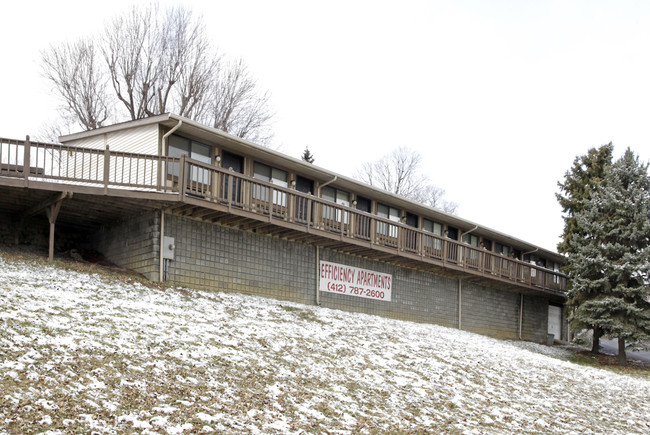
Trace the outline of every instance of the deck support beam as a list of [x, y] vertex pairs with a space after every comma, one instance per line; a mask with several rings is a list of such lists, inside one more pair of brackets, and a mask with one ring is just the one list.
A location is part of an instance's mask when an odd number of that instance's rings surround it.
[[48, 260], [52, 262], [54, 251], [54, 241], [55, 225], [63, 200], [72, 197], [72, 192], [61, 192], [37, 204], [23, 212], [21, 222], [28, 217], [33, 215], [45, 209], [49, 223], [49, 237]]
[[54, 241], [55, 223], [63, 200], [61, 199], [55, 203], [51, 205], [46, 208], [46, 212], [50, 226], [49, 231], [49, 240], [48, 261], [53, 261], [54, 249]]

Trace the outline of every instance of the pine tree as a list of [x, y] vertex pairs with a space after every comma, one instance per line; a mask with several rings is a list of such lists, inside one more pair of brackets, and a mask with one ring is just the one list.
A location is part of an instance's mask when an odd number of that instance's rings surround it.
[[605, 169], [612, 164], [613, 146], [611, 142], [598, 148], [590, 148], [586, 155], [576, 157], [570, 170], [565, 173], [564, 183], [558, 183], [561, 193], [557, 193], [556, 197], [563, 210], [565, 225], [561, 243], [557, 247], [559, 253], [570, 253], [570, 241], [575, 237], [581, 237], [581, 232], [574, 217], [577, 212], [581, 210], [584, 202], [596, 188], [605, 175]]
[[309, 150], [308, 147], [306, 147], [301, 157], [302, 160], [308, 163], [312, 164], [314, 161], [315, 160], [313, 156]]
[[568, 304], [575, 309], [570, 317], [574, 327], [597, 327], [609, 337], [619, 339], [619, 362], [624, 364], [626, 360], [625, 351], [626, 345], [639, 346], [650, 340], [650, 179], [648, 175], [648, 165], [641, 164], [629, 148], [622, 158], [605, 170], [605, 178], [583, 202], [581, 209], [574, 216], [582, 237], [574, 237], [569, 242], [569, 274], [572, 284], [568, 294]]
[[[564, 183], [557, 182], [560, 190], [556, 197], [562, 208], [565, 215], [563, 217], [565, 224], [561, 242], [558, 246], [558, 252], [570, 255], [576, 253], [571, 247], [571, 240], [585, 238], [585, 230], [578, 225], [576, 214], [582, 211], [586, 201], [604, 178], [606, 168], [612, 164], [613, 145], [609, 143], [598, 148], [590, 148], [586, 155], [576, 157], [570, 170], [565, 173]], [[574, 294], [577, 301], [583, 298], [588, 298], [591, 294], [600, 292], [599, 285], [599, 276], [596, 268], [591, 267], [588, 271], [583, 269], [580, 275], [585, 279], [594, 281], [589, 283], [589, 288], [580, 286], [580, 293], [584, 291], [585, 295]], [[589, 322], [576, 322], [573, 328], [582, 329], [593, 329], [592, 353], [599, 353], [599, 342], [602, 332], [597, 325], [588, 323]], [[565, 272], [570, 275], [571, 261], [565, 267]], [[573, 283], [569, 282], [568, 289], [570, 293]]]

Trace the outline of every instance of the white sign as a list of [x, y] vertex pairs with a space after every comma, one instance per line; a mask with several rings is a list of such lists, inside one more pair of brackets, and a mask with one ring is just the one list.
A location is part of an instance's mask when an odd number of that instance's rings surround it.
[[391, 301], [392, 275], [324, 261], [320, 261], [320, 283], [319, 287], [320, 291], [349, 295], [385, 301]]

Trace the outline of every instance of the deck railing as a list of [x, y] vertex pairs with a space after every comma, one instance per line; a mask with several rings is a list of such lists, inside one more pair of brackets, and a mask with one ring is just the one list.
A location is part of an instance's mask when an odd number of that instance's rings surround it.
[[252, 178], [242, 174], [200, 162], [183, 156], [176, 158], [100, 150], [34, 142], [0, 139], [0, 176], [36, 181], [83, 184], [109, 188], [158, 191], [179, 194], [179, 202], [191, 198], [253, 213], [271, 222], [283, 220], [307, 231], [323, 231], [349, 241], [355, 240], [370, 247], [378, 247], [427, 262], [464, 270], [470, 273], [498, 278], [558, 292], [565, 291], [566, 277], [561, 273], [492, 252], [346, 206], [338, 204], [282, 186]]
[[88, 185], [98, 185], [115, 188], [119, 187], [140, 190], [144, 189], [168, 192], [173, 191], [173, 186], [160, 176], [171, 171], [180, 159], [167, 157], [102, 150], [30, 141], [19, 141], [0, 138], [0, 176], [16, 177], [35, 181], [70, 182]]

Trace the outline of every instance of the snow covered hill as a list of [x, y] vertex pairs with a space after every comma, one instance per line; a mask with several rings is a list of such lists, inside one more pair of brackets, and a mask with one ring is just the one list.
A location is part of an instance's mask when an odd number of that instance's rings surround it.
[[505, 342], [447, 328], [393, 320], [235, 294], [176, 289], [162, 290], [100, 274], [80, 273], [0, 254], [0, 433], [142, 432], [147, 433], [217, 432], [224, 433], [362, 433], [393, 432], [472, 433], [648, 433], [650, 429], [650, 381], [565, 362], [567, 351], [529, 344]]

